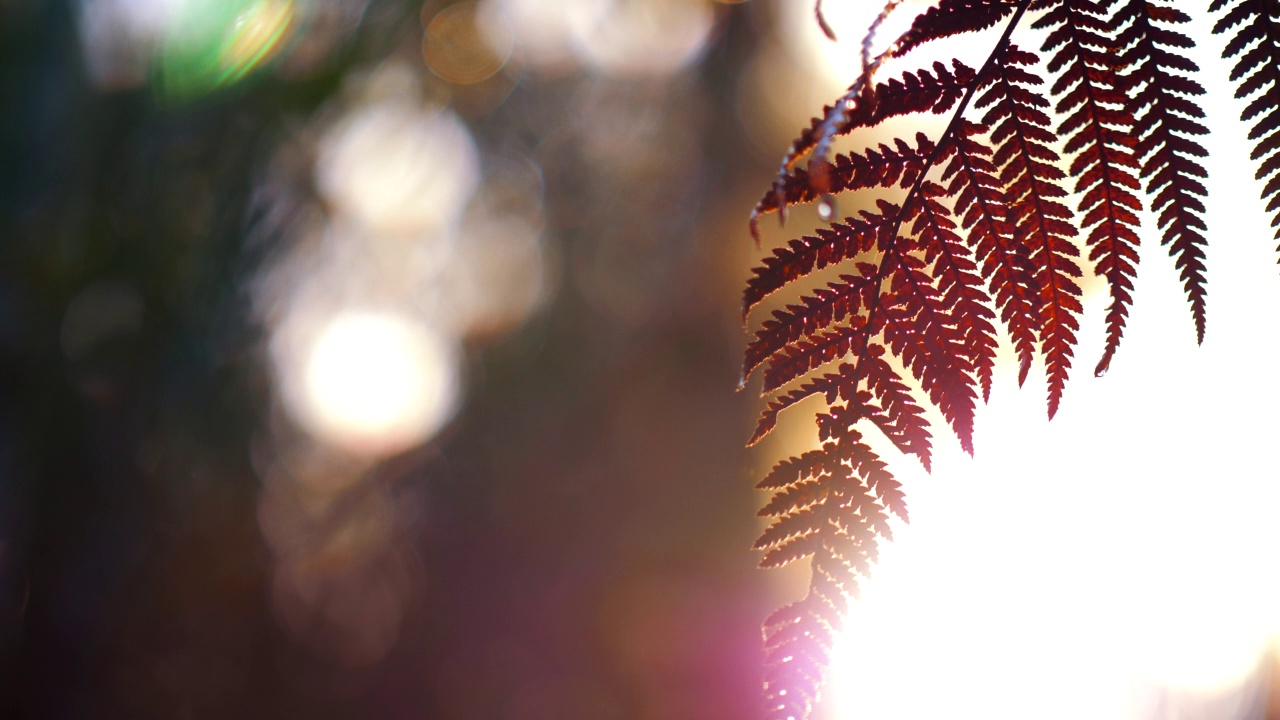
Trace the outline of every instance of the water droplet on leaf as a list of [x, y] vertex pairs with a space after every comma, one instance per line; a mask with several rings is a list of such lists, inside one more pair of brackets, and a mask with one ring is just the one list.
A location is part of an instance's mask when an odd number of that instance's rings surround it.
[[824, 195], [819, 200], [817, 206], [817, 212], [820, 219], [825, 222], [829, 222], [834, 217], [836, 209], [834, 199], [828, 195]]

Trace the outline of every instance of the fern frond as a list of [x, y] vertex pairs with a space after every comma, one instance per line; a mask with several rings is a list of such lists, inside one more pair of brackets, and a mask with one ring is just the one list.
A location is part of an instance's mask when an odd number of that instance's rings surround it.
[[[811, 571], [810, 593], [776, 629], [766, 622], [766, 646], [770, 648], [766, 686], [772, 717], [806, 717], [815, 702], [832, 633], [838, 628], [844, 605], [874, 561], [877, 538], [891, 538], [890, 513], [907, 520], [906, 495], [885, 464], [864, 442], [855, 426], [866, 421], [904, 453], [916, 455], [928, 470], [932, 437], [916, 394], [921, 392], [938, 408], [966, 451], [970, 452], [978, 390], [989, 395], [996, 347], [994, 317], [984, 286], [995, 275], [1020, 307], [1030, 305], [1035, 292], [1024, 283], [1037, 256], [1026, 248], [1032, 234], [1007, 216], [1013, 208], [1005, 200], [1052, 202], [1051, 181], [1043, 170], [1043, 141], [1033, 131], [1045, 125], [1027, 119], [1021, 92], [1029, 73], [1017, 66], [1024, 56], [1010, 47], [1009, 35], [1031, 2], [988, 3], [1000, 17], [1014, 11], [995, 52], [977, 73], [957, 62], [952, 73], [942, 65], [864, 90], [834, 115], [831, 110], [792, 146], [774, 189], [759, 202], [751, 219], [794, 203], [824, 199], [827, 192], [905, 188], [901, 205], [879, 198], [877, 209], [781, 247], [755, 271], [744, 294], [744, 316], [768, 294], [837, 262], [857, 271], [809, 293], [762, 323], [744, 356], [743, 379], [763, 364], [765, 395], [799, 379], [800, 385], [768, 400], [749, 445], [771, 432], [781, 412], [814, 395], [823, 395], [828, 409], [816, 417], [822, 448], [778, 465], [763, 484], [777, 492], [761, 513], [775, 518], [755, 546], [765, 552], [761, 565], [772, 567], [808, 557]], [[951, 111], [951, 121], [936, 143], [924, 136], [825, 162], [822, 149], [834, 134], [901, 114]], [[997, 74], [1013, 96], [987, 115], [1003, 123], [995, 129], [1022, 143], [1022, 148], [991, 154], [974, 135], [982, 132], [962, 118], [979, 89], [996, 83]], [[972, 246], [962, 238], [950, 203], [961, 194], [962, 222], [989, 229], [980, 250], [988, 268], [981, 276]], [[790, 171], [790, 163], [810, 147], [815, 153], [807, 168]], [[1028, 352], [1044, 324], [1039, 321], [1024, 333]], [[811, 377], [820, 367], [841, 360], [835, 371]], [[954, 157], [943, 174], [946, 186], [929, 178]], [[1009, 123], [1031, 125], [1033, 130], [1006, 131]], [[1037, 213], [1056, 221], [1055, 207]], [[919, 389], [907, 385], [908, 371]], [[1053, 246], [1050, 261], [1062, 252]]]
[[975, 106], [988, 109], [982, 123], [992, 128], [989, 140], [997, 146], [991, 161], [1000, 169], [998, 179], [1003, 187], [1016, 240], [1027, 248], [1038, 291], [1039, 333], [1048, 382], [1048, 416], [1056, 415], [1070, 367], [1082, 310], [1079, 286], [1075, 280], [1083, 275], [1075, 259], [1080, 253], [1070, 240], [1076, 233], [1071, 210], [1060, 200], [1069, 193], [1060, 185], [1066, 174], [1055, 165], [1060, 156], [1049, 146], [1055, 139], [1046, 109], [1050, 103], [1035, 89], [1044, 82], [1032, 69], [1038, 61], [1038, 57], [1011, 44], [997, 49], [998, 59], [982, 82], [985, 86]]
[[799, 456], [786, 459], [776, 464], [771, 470], [755, 487], [759, 489], [775, 489], [785, 487], [813, 476], [820, 471], [825, 458], [825, 453], [821, 450], [811, 450]]
[[788, 305], [785, 309], [775, 311], [770, 319], [764, 323], [747, 349], [743, 367], [744, 379], [763, 363], [798, 341], [806, 339], [860, 312], [865, 303], [863, 294], [874, 286], [876, 279], [876, 266], [868, 263], [857, 263], [858, 275], [842, 275], [839, 282], [831, 282], [824, 288], [817, 288], [797, 304]]
[[823, 116], [812, 121], [811, 126], [794, 141], [783, 159], [773, 188], [758, 202], [751, 215], [749, 223], [753, 236], [758, 239], [758, 222], [761, 215], [777, 211], [782, 218], [787, 205], [787, 179], [793, 175], [792, 165], [805, 154], [814, 151], [814, 159], [806, 172], [807, 181], [814, 187], [811, 197], [821, 197], [829, 192], [830, 182], [825, 170], [829, 165], [818, 151], [833, 139], [861, 127], [872, 127], [892, 117], [927, 112], [942, 114], [953, 108], [972, 86], [976, 71], [954, 59], [950, 68], [939, 62], [933, 63], [932, 72], [927, 69], [905, 73], [901, 78], [878, 84], [872, 89], [857, 83], [836, 103], [824, 108]]
[[982, 389], [984, 399], [989, 397], [997, 345], [995, 328], [990, 322], [995, 316], [987, 304], [988, 299], [968, 246], [956, 232], [957, 228], [950, 211], [941, 201], [950, 194], [936, 183], [926, 182], [920, 189], [920, 211], [912, 228], [918, 240], [915, 244], [923, 253], [924, 261], [933, 263], [930, 273], [940, 293], [940, 303], [948, 317], [948, 324], [954, 322], [959, 332], [953, 339], [963, 351]]
[[1237, 83], [1236, 99], [1252, 98], [1240, 116], [1242, 121], [1254, 121], [1248, 137], [1257, 142], [1250, 158], [1260, 162], [1255, 179], [1267, 181], [1261, 197], [1268, 201], [1267, 212], [1276, 212], [1270, 225], [1276, 229], [1274, 238], [1280, 241], [1280, 151], [1280, 78], [1280, 20], [1275, 3], [1262, 0], [1214, 0], [1210, 7], [1212, 13], [1229, 7], [1226, 14], [1216, 22], [1212, 32], [1219, 34], [1238, 28], [1222, 53], [1223, 58], [1238, 58], [1230, 76], [1231, 81]]
[[[848, 92], [813, 121], [787, 151], [776, 181], [752, 211], [752, 232], [760, 215], [810, 201], [830, 210], [834, 194], [876, 191], [878, 208], [789, 242], [752, 271], [743, 299], [743, 320], [765, 297], [834, 266], [846, 271], [838, 281], [810, 290], [762, 323], [747, 348], [742, 379], [763, 366], [762, 394], [769, 396], [749, 445], [773, 431], [780, 413], [816, 395], [826, 403], [816, 417], [820, 448], [779, 463], [758, 486], [776, 492], [759, 514], [774, 519], [757, 544], [768, 567], [808, 558], [811, 570], [808, 595], [765, 621], [769, 718], [807, 718], [818, 697], [825, 665], [848, 600], [875, 560], [879, 539], [891, 539], [890, 515], [908, 519], [902, 486], [859, 434], [868, 427], [930, 469], [933, 436], [924, 406], [931, 403], [970, 453], [977, 399], [990, 397], [996, 353], [996, 325], [1007, 332], [1019, 360], [1020, 386], [1037, 355], [1045, 360], [1048, 416], [1056, 415], [1072, 367], [1082, 309], [1080, 280], [1086, 260], [1109, 287], [1105, 345], [1094, 374], [1106, 372], [1125, 334], [1137, 270], [1142, 196], [1149, 197], [1163, 241], [1179, 271], [1199, 342], [1204, 338], [1206, 313], [1205, 244], [1204, 88], [1189, 76], [1200, 70], [1186, 52], [1194, 44], [1180, 29], [1191, 19], [1170, 0], [937, 0], [880, 56], [870, 59], [870, 37], [899, 0], [889, 0], [863, 42], [862, 70]], [[1211, 12], [1222, 13], [1212, 32], [1231, 33], [1222, 57], [1236, 59], [1231, 76], [1255, 145], [1251, 155], [1280, 241], [1280, 4], [1275, 0], [1211, 0]], [[936, 40], [1001, 25], [1004, 30], [978, 71], [954, 62], [873, 84], [880, 64]], [[877, 128], [898, 115], [950, 114], [946, 130], [826, 159], [832, 139], [858, 128]], [[1011, 36], [1028, 12], [1039, 13], [1033, 28], [1047, 31], [1039, 55], [1016, 47]]]
[[780, 396], [776, 396], [769, 401], [757, 421], [756, 429], [747, 443], [749, 447], [756, 444], [771, 432], [776, 425], [778, 415], [783, 411], [814, 395], [823, 394], [830, 404], [840, 398], [849, 399], [853, 396], [852, 385], [847, 378], [853, 375], [852, 365], [846, 363], [838, 367], [836, 371], [808, 380], [798, 387]]
[[819, 416], [820, 434], [825, 441], [822, 451], [813, 451], [777, 467], [770, 477], [786, 480], [762, 514], [778, 517], [757, 542], [755, 547], [769, 550], [761, 564], [770, 567], [807, 557], [811, 559], [812, 573], [807, 597], [776, 612], [765, 621], [766, 674], [765, 685], [769, 718], [806, 718], [817, 703], [835, 634], [840, 630], [848, 596], [857, 594], [857, 577], [867, 574], [877, 554], [878, 538], [891, 538], [887, 508], [904, 517], [906, 512], [899, 485], [876, 454], [864, 442], [847, 417], [839, 417], [848, 408], [836, 405], [830, 414]]
[[875, 187], [910, 187], [918, 178], [920, 172], [936, 149], [931, 140], [922, 133], [917, 133], [915, 146], [897, 138], [894, 149], [883, 143], [877, 149], [869, 148], [861, 154], [854, 153], [838, 155], [833, 163], [823, 165], [826, 185], [825, 193], [817, 187], [806, 169], [798, 168], [782, 180], [781, 192], [771, 191], [761, 198], [756, 208], [760, 213], [777, 211], [780, 203], [789, 206], [818, 200], [822, 195]]
[[[793, 513], [810, 507], [822, 499], [824, 485], [818, 478], [813, 478], [800, 482], [791, 484], [775, 494], [772, 500], [756, 513], [760, 517], [770, 517]], [[777, 542], [765, 542], [766, 538], [763, 534], [757, 541], [755, 548], [769, 547]]]
[[[862, 359], [862, 376], [873, 399], [866, 403], [867, 416], [886, 438], [890, 439], [900, 452], [918, 457], [927, 472], [931, 468], [931, 434], [923, 410], [916, 402], [910, 388], [899, 374], [883, 357], [885, 352], [883, 346], [874, 343], [868, 345], [867, 352]], [[879, 406], [871, 405], [872, 401], [877, 402]]]
[[813, 335], [806, 339], [797, 341], [784, 348], [771, 359], [765, 371], [761, 392], [766, 395], [821, 366], [855, 352], [866, 344], [867, 337], [864, 317], [856, 316], [850, 319], [850, 324]]
[[[812, 485], [812, 492], [815, 496], [802, 507], [775, 507], [769, 514], [779, 516], [759, 537], [753, 547], [755, 549], [766, 549], [785, 544], [795, 538], [818, 532], [825, 519], [814, 506], [824, 501], [828, 490], [825, 474], [821, 474], [806, 485]], [[780, 496], [785, 500], [794, 501], [797, 489], [807, 484], [799, 484], [786, 489], [774, 496], [776, 501]]]
[[803, 600], [783, 607], [765, 620], [765, 647], [767, 654], [764, 688], [766, 696], [767, 716], [770, 720], [808, 718], [819, 697], [825, 667], [835, 635], [839, 631], [845, 605], [819, 595], [812, 588]]
[[1052, 72], [1062, 72], [1052, 88], [1052, 95], [1060, 98], [1054, 110], [1063, 117], [1056, 134], [1065, 139], [1064, 151], [1074, 156], [1069, 171], [1077, 180], [1074, 192], [1084, 195], [1077, 210], [1081, 214], [1080, 229], [1090, 231], [1086, 241], [1097, 274], [1106, 278], [1112, 300], [1106, 315], [1107, 337], [1103, 354], [1094, 371], [1104, 375], [1121, 340], [1132, 299], [1133, 281], [1138, 260], [1138, 213], [1143, 208], [1134, 191], [1139, 190], [1131, 117], [1126, 108], [1128, 97], [1120, 91], [1117, 72], [1123, 48], [1110, 30], [1107, 4], [1089, 0], [1043, 0], [1038, 4], [1049, 9], [1032, 27], [1050, 29], [1042, 50], [1054, 53], [1047, 67]]
[[[807, 236], [789, 242], [786, 247], [775, 249], [771, 257], [765, 258], [761, 267], [754, 268], [743, 295], [743, 320], [755, 305], [789, 283], [823, 268], [854, 258], [873, 249], [876, 243], [876, 234], [895, 220], [877, 214], [864, 212], [859, 219], [847, 218], [845, 224], [835, 223], [829, 228], [818, 228], [817, 237]], [[858, 186], [867, 187], [891, 185], [899, 181], [899, 176], [885, 170], [878, 174], [881, 183]], [[901, 177], [911, 177], [913, 183], [920, 173], [918, 168], [913, 172], [905, 171]], [[801, 169], [793, 178], [808, 178]], [[761, 203], [768, 202], [769, 195]]]
[[1146, 182], [1146, 190], [1162, 231], [1162, 241], [1176, 262], [1191, 309], [1198, 342], [1203, 342], [1206, 323], [1205, 236], [1204, 206], [1201, 200], [1207, 193], [1202, 181], [1208, 174], [1198, 159], [1207, 156], [1207, 150], [1191, 137], [1208, 134], [1208, 129], [1198, 121], [1205, 115], [1195, 100], [1206, 94], [1202, 85], [1177, 73], [1199, 71], [1198, 65], [1177, 52], [1194, 46], [1191, 39], [1168, 26], [1189, 23], [1186, 13], [1150, 0], [1129, 0], [1114, 17], [1113, 28], [1124, 28], [1117, 36], [1126, 70], [1120, 77], [1119, 91], [1128, 98], [1126, 108], [1134, 118], [1133, 135], [1138, 139], [1134, 152], [1141, 162], [1141, 176]]
[[902, 56], [924, 43], [964, 33], [984, 30], [993, 27], [1023, 4], [1012, 0], [943, 0], [938, 5], [931, 7], [916, 18], [911, 27], [898, 43], [898, 56]]
[[[965, 344], [968, 330], [976, 327], [977, 334], [990, 337], [990, 360], [994, 359], [994, 330], [980, 312], [970, 309], [974, 316], [963, 316], [957, 294], [947, 299], [937, 286], [944, 278], [931, 275], [931, 261], [948, 264], [947, 253], [936, 247], [945, 242], [937, 236], [947, 230], [938, 217], [945, 218], [946, 210], [918, 195], [903, 212], [907, 220], [912, 221], [914, 236], [901, 238], [895, 254], [886, 256], [882, 263], [890, 282], [889, 290], [881, 298], [883, 332], [887, 347], [901, 359], [952, 427], [965, 450], [971, 453], [973, 417], [976, 406], [976, 393], [973, 389], [975, 362], [983, 353], [985, 344], [972, 349]], [[968, 255], [962, 245], [956, 244], [956, 254]], [[943, 272], [953, 283], [957, 282], [954, 272]], [[928, 194], [935, 185], [927, 185], [921, 194]], [[990, 316], [989, 310], [982, 306], [981, 311]]]
[[[954, 213], [961, 217], [961, 227], [968, 232], [968, 244], [973, 247], [976, 260], [981, 264], [983, 278], [987, 280], [1001, 318], [1019, 356], [1019, 386], [1024, 382], [1034, 357], [1039, 326], [1039, 300], [1027, 247], [1016, 240], [1013, 226], [1007, 218], [1008, 210], [1002, 185], [995, 177], [998, 170], [991, 160], [992, 150], [981, 140], [986, 128], [962, 119], [945, 152], [950, 158], [942, 177], [948, 183], [947, 192], [954, 200]], [[984, 382], [984, 401], [989, 395], [989, 386]]]

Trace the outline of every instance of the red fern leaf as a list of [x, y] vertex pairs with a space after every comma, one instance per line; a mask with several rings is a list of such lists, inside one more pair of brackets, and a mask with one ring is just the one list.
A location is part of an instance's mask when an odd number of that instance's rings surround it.
[[773, 517], [809, 508], [823, 499], [825, 484], [818, 478], [812, 478], [807, 480], [789, 485], [775, 494], [772, 500], [756, 513], [760, 517]]
[[1208, 174], [1196, 158], [1208, 156], [1204, 147], [1187, 136], [1206, 135], [1209, 130], [1198, 121], [1205, 114], [1192, 99], [1205, 95], [1201, 85], [1171, 71], [1196, 72], [1199, 66], [1175, 51], [1192, 47], [1192, 40], [1166, 26], [1187, 23], [1190, 19], [1185, 13], [1149, 0], [1129, 0], [1113, 19], [1113, 27], [1124, 27], [1117, 40], [1125, 50], [1123, 64], [1130, 69], [1120, 77], [1119, 90], [1128, 98], [1127, 109], [1135, 118], [1133, 132], [1138, 139], [1135, 152], [1141, 163], [1141, 177], [1146, 180], [1146, 193], [1153, 198], [1153, 210], [1159, 214], [1158, 223], [1162, 231], [1162, 244], [1168, 247], [1178, 269], [1191, 307], [1198, 343], [1203, 341], [1206, 322], [1205, 237], [1204, 206], [1200, 199], [1207, 194], [1201, 180]]
[[1136, 165], [1130, 115], [1125, 108], [1129, 98], [1119, 90], [1116, 72], [1122, 48], [1110, 30], [1105, 5], [1091, 0], [1046, 0], [1040, 4], [1050, 9], [1033, 27], [1051, 29], [1042, 49], [1055, 53], [1047, 68], [1052, 72], [1062, 71], [1051, 92], [1060, 98], [1055, 110], [1064, 116], [1057, 133], [1066, 139], [1064, 150], [1074, 156], [1069, 173], [1077, 179], [1075, 192], [1083, 195], [1079, 208], [1081, 229], [1090, 231], [1086, 241], [1097, 274], [1106, 277], [1112, 299], [1106, 315], [1107, 337], [1104, 352], [1094, 371], [1104, 375], [1121, 340], [1130, 306], [1138, 256], [1138, 215], [1142, 206], [1134, 192], [1141, 187], [1135, 175]]
[[[814, 491], [819, 497], [802, 508], [772, 513], [780, 516], [760, 536], [753, 547], [757, 549], [766, 549], [783, 544], [796, 537], [818, 532], [825, 519], [814, 505], [822, 504], [829, 490], [829, 483], [824, 480], [825, 475], [814, 481]], [[794, 492], [795, 485], [786, 492]]]
[[820, 472], [827, 453], [822, 450], [811, 450], [797, 457], [793, 457], [779, 462], [771, 470], [756, 486], [757, 489], [775, 489], [785, 487], [811, 477]]
[[986, 87], [976, 105], [989, 108], [983, 122], [992, 128], [991, 139], [997, 146], [992, 162], [1000, 168], [999, 180], [1004, 187], [1017, 240], [1028, 248], [1039, 294], [1038, 302], [1041, 345], [1048, 378], [1048, 416], [1056, 414], [1069, 372], [1081, 313], [1080, 288], [1074, 279], [1082, 275], [1075, 259], [1080, 251], [1067, 239], [1075, 235], [1071, 210], [1058, 199], [1068, 195], [1059, 183], [1066, 175], [1054, 164], [1060, 157], [1049, 145], [1055, 140], [1047, 113], [1043, 112], [1049, 102], [1033, 89], [1044, 82], [1037, 74], [1026, 69], [1039, 61], [1036, 55], [1011, 45], [1002, 49], [985, 82]]
[[[826, 145], [832, 138], [846, 134], [856, 128], [874, 126], [893, 116], [926, 112], [943, 113], [951, 109], [971, 87], [975, 79], [975, 71], [955, 59], [950, 69], [941, 63], [934, 63], [931, 69], [905, 73], [901, 79], [894, 79], [876, 86], [873, 91], [860, 83], [855, 83], [848, 93], [833, 105], [824, 108], [823, 117], [814, 119], [809, 127], [792, 144], [781, 163], [777, 179], [771, 192], [753, 209], [749, 223], [753, 236], [759, 239], [757, 225], [760, 216], [768, 212], [786, 210], [786, 187], [792, 164], [809, 151]], [[816, 162], [811, 164], [807, 176], [814, 189], [812, 197], [821, 197], [830, 191], [829, 178], [813, 171], [830, 165], [817, 153]]]
[[935, 150], [934, 144], [922, 133], [917, 133], [915, 147], [900, 139], [895, 141], [895, 149], [882, 143], [877, 150], [869, 148], [862, 154], [853, 153], [838, 155], [833, 163], [824, 166], [826, 188], [823, 192], [815, 184], [807, 169], [797, 169], [783, 180], [781, 190], [769, 190], [757, 204], [757, 213], [777, 211], [780, 202], [787, 206], [810, 202], [819, 199], [822, 195], [875, 187], [909, 187], [918, 179], [920, 172]]
[[[1039, 326], [1038, 298], [1027, 247], [1015, 241], [1013, 225], [1007, 219], [1008, 210], [1002, 187], [994, 175], [999, 171], [990, 159], [992, 152], [979, 138], [985, 133], [983, 127], [961, 119], [949, 146], [943, 150], [951, 157], [942, 178], [948, 182], [947, 194], [954, 198], [954, 212], [962, 217], [961, 226], [968, 231], [968, 242], [974, 249], [975, 258], [982, 264], [982, 275], [987, 280], [997, 308], [1019, 356], [1019, 386], [1024, 382], [1033, 358]], [[988, 398], [989, 388], [984, 382], [984, 399]]]
[[819, 333], [789, 345], [770, 358], [765, 372], [761, 393], [767, 394], [803, 376], [820, 366], [858, 351], [866, 344], [867, 336], [864, 319], [860, 317], [850, 318], [850, 325]]
[[771, 319], [764, 323], [747, 349], [742, 374], [744, 380], [759, 366], [779, 352], [796, 342], [814, 335], [860, 312], [865, 304], [863, 294], [875, 285], [875, 265], [858, 264], [859, 275], [842, 275], [839, 282], [830, 283], [824, 288], [815, 289], [812, 295], [805, 296], [799, 304], [788, 305], [784, 310], [775, 311]]
[[[944, 228], [938, 219], [946, 211], [939, 205], [932, 205], [918, 197], [909, 202], [903, 218], [914, 221], [913, 232], [921, 237], [901, 237], [882, 259], [881, 272], [889, 279], [889, 289], [880, 296], [878, 322], [872, 322], [872, 332], [883, 331], [887, 347], [901, 359], [950, 424], [967, 452], [972, 452], [972, 426], [976, 400], [971, 373], [975, 371], [975, 358], [981, 357], [965, 345], [967, 330], [983, 323], [992, 340], [990, 348], [994, 353], [994, 330], [980, 313], [968, 318], [961, 315], [959, 308], [951, 306], [929, 272], [930, 264], [939, 254], [935, 237]], [[990, 315], [984, 306], [980, 312]]]
[[1212, 32], [1220, 34], [1232, 28], [1238, 28], [1222, 53], [1224, 58], [1238, 58], [1231, 74], [1231, 81], [1239, 83], [1235, 95], [1239, 98], [1253, 97], [1240, 116], [1243, 121], [1255, 120], [1248, 137], [1258, 141], [1250, 159], [1262, 161], [1256, 174], [1258, 180], [1267, 180], [1261, 196], [1268, 201], [1267, 212], [1276, 212], [1271, 224], [1276, 230], [1274, 239], [1280, 239], [1280, 190], [1280, 135], [1280, 22], [1274, 2], [1262, 0], [1214, 0], [1210, 7], [1212, 13], [1229, 6], [1228, 13], [1215, 24]]
[[898, 56], [904, 55], [921, 44], [963, 33], [984, 30], [994, 26], [1013, 12], [1020, 3], [1007, 0], [943, 0], [938, 5], [930, 8], [916, 18], [911, 27], [898, 43]]
[[860, 254], [870, 252], [877, 244], [877, 233], [893, 222], [894, 218], [864, 212], [860, 219], [849, 218], [845, 224], [835, 224], [829, 229], [817, 229], [817, 237], [808, 236], [790, 241], [786, 247], [775, 249], [771, 257], [765, 258], [762, 266], [753, 269], [743, 296], [743, 319], [762, 300], [789, 283], [826, 267], [855, 258]]
[[913, 229], [918, 238], [916, 246], [923, 250], [925, 262], [933, 262], [931, 274], [941, 294], [941, 304], [962, 333], [958, 343], [965, 349], [985, 398], [989, 397], [997, 345], [995, 328], [989, 321], [995, 317], [987, 304], [987, 296], [968, 247], [956, 232], [956, 226], [948, 209], [938, 200], [947, 194], [942, 187], [932, 183], [921, 185], [920, 196], [923, 201]]
[[867, 416], [886, 437], [890, 439], [901, 452], [917, 456], [927, 471], [931, 467], [931, 434], [922, 408], [917, 404], [911, 391], [897, 371], [884, 359], [884, 347], [871, 343], [862, 361], [861, 375], [866, 379], [868, 390], [879, 407], [867, 404]]
[[776, 425], [778, 415], [783, 411], [813, 395], [824, 394], [830, 404], [843, 396], [846, 400], [853, 396], [853, 383], [848, 379], [854, 375], [852, 365], [843, 364], [833, 373], [829, 373], [810, 380], [789, 392], [770, 400], [758, 419], [756, 429], [746, 445], [751, 446], [756, 444], [771, 432]]
[[856, 577], [867, 574], [877, 555], [878, 538], [890, 536], [886, 506], [905, 518], [906, 512], [899, 485], [853, 427], [846, 406], [835, 406], [832, 414], [818, 418], [828, 440], [822, 451], [814, 451], [775, 467], [771, 483], [784, 482], [767, 511], [779, 517], [761, 536], [755, 547], [768, 550], [761, 564], [771, 566], [810, 556], [812, 572], [807, 598], [773, 613], [765, 622], [766, 673], [765, 686], [769, 718], [806, 718], [817, 702], [835, 634], [840, 628], [848, 597], [858, 592]]

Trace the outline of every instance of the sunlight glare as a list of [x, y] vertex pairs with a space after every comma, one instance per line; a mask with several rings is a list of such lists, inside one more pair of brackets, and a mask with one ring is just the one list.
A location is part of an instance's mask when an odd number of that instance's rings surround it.
[[408, 318], [370, 312], [344, 311], [320, 325], [308, 346], [301, 349], [301, 364], [294, 391], [284, 396], [293, 417], [318, 438], [359, 453], [377, 455], [398, 451], [432, 436], [449, 420], [456, 408], [459, 394], [458, 352], [451, 340]]
[[697, 58], [709, 38], [713, 20], [711, 6], [699, 0], [649, 0], [645, 2], [626, 0], [561, 0], [555, 4], [535, 0], [482, 0], [479, 13], [480, 24], [496, 48], [501, 47], [510, 28], [516, 31], [516, 54], [523, 61], [541, 71], [553, 74], [563, 72], [577, 65], [613, 76], [666, 76], [678, 71]]
[[711, 9], [708, 4], [694, 0], [650, 0], [646, 3], [626, 0], [597, 0], [595, 12], [589, 15], [581, 14], [574, 17], [574, 47], [587, 66], [611, 75], [662, 76], [674, 73], [694, 60], [702, 50], [709, 36], [712, 23]]
[[[835, 42], [825, 35], [815, 20], [813, 3], [778, 4], [779, 37], [792, 54], [824, 87], [828, 103], [841, 94], [856, 76], [861, 64], [861, 39], [883, 7], [883, 2], [824, 2], [822, 6], [824, 18], [837, 36]], [[936, 2], [929, 0], [905, 0], [880, 27], [873, 50], [879, 52], [909, 27], [914, 16]]]
[[218, 58], [218, 64], [225, 80], [234, 80], [265, 62], [278, 52], [292, 28], [294, 20], [294, 8], [292, 0], [278, 0], [274, 2], [259, 2], [238, 14], [232, 22]]
[[424, 23], [423, 58], [432, 72], [447, 82], [464, 85], [478, 83], [490, 77], [501, 70], [512, 53], [514, 45], [514, 32], [504, 23], [491, 24], [486, 30], [481, 25], [474, 2], [462, 2], [442, 9]]
[[[1087, 282], [1080, 339], [1062, 409], [1051, 424], [1045, 418], [1042, 366], [1034, 368], [1025, 388], [1017, 389], [1014, 368], [998, 367], [991, 402], [978, 410], [974, 460], [962, 454], [945, 431], [940, 430], [932, 477], [885, 449], [908, 493], [912, 525], [896, 528], [839, 639], [820, 717], [830, 720], [954, 717], [1147, 720], [1189, 716], [1179, 704], [1227, 700], [1238, 711], [1269, 645], [1280, 636], [1280, 582], [1274, 569], [1280, 550], [1280, 491], [1273, 454], [1280, 381], [1274, 370], [1280, 339], [1260, 309], [1280, 305], [1268, 219], [1247, 163], [1251, 148], [1236, 120], [1241, 106], [1209, 96], [1204, 103], [1214, 140], [1209, 171], [1209, 324], [1204, 346], [1197, 347], [1180, 279], [1149, 214], [1145, 216], [1140, 265], [1125, 340], [1105, 379], [1088, 373], [1103, 347], [1106, 289]], [[1213, 76], [1227, 77], [1230, 66], [1200, 47], [1192, 59]]]
[[355, 110], [328, 133], [322, 141], [316, 165], [317, 186], [334, 208], [371, 228], [391, 232], [430, 232], [453, 224], [479, 183], [479, 156], [468, 130], [450, 111], [430, 109], [409, 99], [387, 98]]
[[[91, 75], [105, 88], [139, 82], [151, 68], [157, 70], [161, 89], [170, 99], [185, 99], [235, 82], [276, 55], [295, 26], [295, 3], [290, 0], [81, 0], [81, 32]], [[102, 61], [106, 68], [96, 67]]]
[[[976, 460], [940, 447], [931, 477], [910, 466], [898, 476], [908, 486], [912, 525], [896, 529], [839, 642], [826, 718], [927, 718], [981, 710], [984, 718], [1040, 717], [1141, 719], [1152, 717], [1152, 703], [1170, 690], [1201, 698], [1239, 692], [1275, 635], [1280, 588], [1273, 569], [1280, 542], [1275, 515], [1280, 499], [1271, 452], [1274, 425], [1253, 409], [1280, 406], [1280, 384], [1268, 370], [1248, 366], [1280, 350], [1274, 337], [1258, 337], [1220, 313], [1212, 343], [1197, 349], [1178, 297], [1177, 281], [1160, 247], [1143, 247], [1148, 276], [1140, 275], [1129, 335], [1117, 365], [1101, 380], [1077, 372], [1058, 418], [1047, 423], [1037, 385], [1017, 391], [1011, 369], [999, 370], [991, 403], [979, 411]], [[1221, 253], [1211, 257], [1217, 306], [1280, 303], [1269, 263], [1233, 263]], [[1078, 359], [1100, 346], [1105, 296], [1088, 298]], [[1266, 298], [1246, 299], [1250, 287], [1266, 287]], [[1241, 375], [1255, 379], [1245, 389], [1236, 386]]]
[[514, 32], [514, 55], [520, 61], [544, 73], [558, 74], [577, 66], [577, 58], [571, 46], [574, 20], [579, 16], [590, 17], [599, 0], [560, 0], [555, 3], [547, 3], [540, 0], [480, 0], [477, 17], [481, 32], [495, 52], [509, 45]]

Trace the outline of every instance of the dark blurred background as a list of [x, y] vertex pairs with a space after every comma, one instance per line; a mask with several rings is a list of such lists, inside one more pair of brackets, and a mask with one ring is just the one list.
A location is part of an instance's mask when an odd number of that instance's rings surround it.
[[754, 473], [771, 459], [744, 450], [754, 410], [749, 394], [734, 392], [744, 337], [736, 299], [754, 254], [745, 219], [792, 134], [831, 92], [778, 30], [781, 4], [669, 0], [418, 2], [406, 0], [0, 0], [0, 717], [9, 718], [700, 718], [756, 717], [761, 618], [792, 591], [754, 568]]

